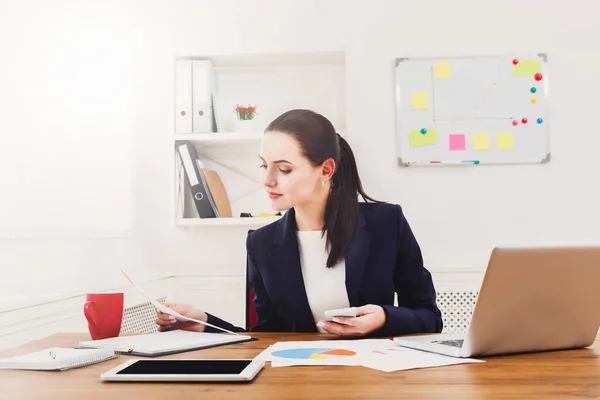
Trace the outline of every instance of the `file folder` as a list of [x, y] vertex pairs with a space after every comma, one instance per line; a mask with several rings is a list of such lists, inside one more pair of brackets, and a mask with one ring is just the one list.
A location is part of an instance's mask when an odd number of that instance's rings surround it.
[[214, 113], [213, 98], [216, 94], [216, 81], [214, 69], [212, 63], [208, 60], [192, 60], [192, 78], [193, 118], [193, 133], [208, 133], [216, 131], [216, 118]]
[[217, 210], [219, 217], [223, 218], [226, 217], [232, 217], [232, 213], [231, 204], [227, 192], [221, 179], [217, 172], [204, 168], [199, 165], [199, 170], [206, 180], [210, 195]]
[[192, 94], [192, 60], [177, 60], [175, 64], [175, 133], [192, 133], [193, 129], [192, 124], [193, 119], [192, 108], [193, 97]]
[[196, 150], [190, 142], [186, 141], [176, 141], [176, 149], [184, 169], [188, 186], [191, 192], [196, 209], [200, 218], [215, 218], [220, 216], [209, 189], [207, 181], [198, 165], [199, 161]]

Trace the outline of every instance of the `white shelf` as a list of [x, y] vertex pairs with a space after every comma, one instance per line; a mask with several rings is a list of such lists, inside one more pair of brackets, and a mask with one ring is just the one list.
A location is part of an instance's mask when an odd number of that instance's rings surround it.
[[[248, 133], [226, 132], [220, 132], [216, 133], [201, 133], [175, 134], [175, 141], [186, 140], [193, 142], [199, 142], [203, 144], [212, 145], [240, 144], [251, 143], [259, 144], [264, 133]], [[343, 130], [338, 132], [342, 137], [346, 138], [346, 134]]]
[[200, 142], [207, 145], [215, 145], [238, 144], [250, 143], [259, 144], [262, 137], [262, 133], [249, 133], [227, 132], [219, 132], [217, 133], [200, 133], [178, 134], [175, 135], [175, 140], [186, 140], [194, 142]]
[[238, 226], [243, 227], [251, 227], [253, 226], [258, 227], [263, 226], [276, 221], [282, 217], [278, 216], [276, 217], [248, 217], [240, 218], [242, 217], [228, 218], [179, 218], [175, 221], [177, 226], [189, 226], [187, 227], [197, 226], [230, 227], [234, 227]]
[[206, 54], [202, 56], [186, 56], [176, 57], [176, 60], [202, 60], [209, 59], [213, 64], [216, 69], [227, 68], [244, 68], [244, 69], [265, 67], [269, 68], [283, 66], [289, 67], [316, 66], [328, 66], [345, 67], [345, 55], [344, 51], [324, 51], [322, 52], [292, 53], [270, 53], [254, 54], [250, 53], [244, 54]]
[[[300, 107], [317, 110], [330, 120], [342, 136], [346, 137], [346, 58], [344, 49], [329, 51], [319, 51], [299, 53], [217, 53], [192, 55], [175, 57], [176, 60], [210, 60], [214, 68], [215, 83], [218, 90], [214, 107], [220, 132], [202, 133], [191, 132], [193, 126], [193, 105], [189, 102], [194, 89], [189, 74], [194, 72], [175, 69], [175, 79], [179, 70], [184, 79], [176, 80], [176, 93], [180, 90], [190, 112], [186, 114], [185, 124], [176, 125], [177, 132], [169, 135], [172, 145], [180, 141], [187, 141], [192, 144], [207, 169], [217, 172], [227, 190], [234, 218], [196, 218], [195, 206], [186, 181], [185, 173], [177, 157], [175, 176], [175, 218], [173, 222], [176, 227], [201, 230], [208, 228], [231, 228], [253, 229], [272, 223], [282, 217], [239, 217], [240, 212], [267, 210], [271, 208], [267, 197], [260, 196], [261, 185], [258, 155], [265, 128], [277, 117], [292, 107]], [[252, 126], [242, 128], [238, 123], [234, 110], [235, 104], [256, 104], [258, 113]], [[175, 118], [179, 118], [181, 111], [175, 106]], [[182, 63], [190, 67], [191, 63]]]

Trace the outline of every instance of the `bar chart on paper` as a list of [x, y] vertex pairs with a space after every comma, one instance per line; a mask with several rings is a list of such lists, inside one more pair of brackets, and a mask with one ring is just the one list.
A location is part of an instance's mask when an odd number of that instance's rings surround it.
[[397, 58], [396, 63], [396, 91], [397, 147], [398, 163], [403, 166], [457, 164], [464, 165], [518, 163], [541, 163], [550, 161], [550, 151], [548, 121], [548, 85], [549, 77], [546, 53], [499, 56], [429, 58]]

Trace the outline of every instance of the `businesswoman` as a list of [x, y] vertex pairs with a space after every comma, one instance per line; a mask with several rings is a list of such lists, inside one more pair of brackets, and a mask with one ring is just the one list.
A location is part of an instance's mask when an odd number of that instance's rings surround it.
[[[249, 233], [246, 240], [248, 278], [255, 295], [253, 303], [258, 321], [251, 331], [298, 332], [325, 332], [341, 336], [390, 336], [413, 333], [436, 333], [442, 331], [442, 322], [430, 273], [424, 267], [420, 249], [400, 206], [373, 200], [363, 190], [352, 150], [346, 140], [339, 136], [328, 119], [310, 110], [291, 110], [281, 115], [268, 126], [262, 139], [260, 158], [264, 187], [275, 211], [287, 211], [280, 220]], [[167, 303], [166, 305], [187, 316], [233, 331], [244, 330], [187, 304]], [[179, 321], [159, 311], [156, 323], [160, 331], [175, 329], [214, 332], [218, 331], [200, 324]], [[335, 322], [324, 321], [324, 310], [357, 307], [357, 318], [341, 317]], [[398, 306], [393, 306], [396, 293], [398, 297]], [[359, 194], [365, 202], [357, 201]]]

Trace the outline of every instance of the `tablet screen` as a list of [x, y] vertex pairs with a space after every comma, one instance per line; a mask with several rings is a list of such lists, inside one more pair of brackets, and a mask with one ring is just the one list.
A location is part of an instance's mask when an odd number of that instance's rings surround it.
[[185, 375], [213, 375], [217, 374], [234, 375], [240, 374], [253, 360], [178, 360], [174, 359], [172, 360], [139, 360], [127, 367], [117, 373], [117, 375], [127, 375], [131, 374], [138, 375], [156, 374], [161, 375], [172, 375], [176, 374]]

